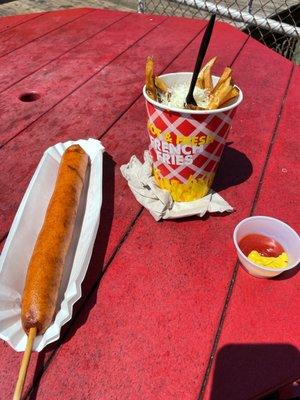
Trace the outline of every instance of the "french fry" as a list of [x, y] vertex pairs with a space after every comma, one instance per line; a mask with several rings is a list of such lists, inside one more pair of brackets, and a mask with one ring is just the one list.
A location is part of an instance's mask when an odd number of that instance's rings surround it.
[[223, 72], [217, 83], [215, 87], [213, 88], [212, 93], [215, 93], [222, 84], [227, 79], [232, 76], [231, 75], [232, 71], [230, 67], [226, 67]]
[[185, 109], [196, 110], [201, 110], [202, 108], [193, 104], [187, 104], [187, 102], [184, 106]]
[[217, 58], [218, 57], [214, 57], [203, 67], [199, 73], [196, 84], [196, 86], [202, 89], [205, 89], [204, 75], [204, 71], [207, 69], [208, 69], [208, 73], [207, 71], [206, 74], [211, 73], [211, 69], [213, 66]]
[[212, 94], [211, 100], [208, 105], [207, 109], [217, 109], [223, 102], [224, 104], [224, 100], [228, 95], [232, 89], [233, 88], [230, 83], [231, 81], [231, 77], [228, 77], [219, 87], [213, 95]]
[[157, 96], [154, 78], [154, 61], [152, 57], [148, 56], [147, 58], [146, 65], [146, 91], [150, 98], [154, 99], [152, 100], [157, 100]]
[[208, 67], [204, 70], [203, 75], [204, 88], [210, 91], [213, 89], [213, 85], [211, 73], [211, 67]]
[[160, 90], [161, 92], [165, 94], [169, 93], [170, 90], [169, 89], [167, 85], [161, 78], [157, 77], [155, 77], [155, 84], [156, 88]]
[[221, 106], [226, 106], [226, 102], [227, 103], [235, 98], [239, 95], [239, 89], [235, 87], [233, 87], [226, 97], [223, 100], [219, 105], [219, 106], [223, 105]]
[[[190, 104], [184, 104], [184, 108], [192, 110], [213, 110], [222, 107], [232, 100], [239, 96], [239, 92], [238, 88], [234, 86], [234, 83], [231, 75], [233, 70], [229, 67], [225, 68], [216, 85], [213, 87], [212, 74], [212, 69], [217, 57], [215, 57], [206, 63], [206, 65], [201, 70], [197, 79], [196, 86], [202, 89], [206, 90], [206, 95], [210, 96], [208, 104], [201, 101], [201, 106]], [[165, 81], [159, 77], [154, 75], [154, 59], [148, 55], [146, 63], [146, 91], [149, 97], [156, 101], [163, 103], [166, 101], [171, 101], [173, 90], [169, 88]]]

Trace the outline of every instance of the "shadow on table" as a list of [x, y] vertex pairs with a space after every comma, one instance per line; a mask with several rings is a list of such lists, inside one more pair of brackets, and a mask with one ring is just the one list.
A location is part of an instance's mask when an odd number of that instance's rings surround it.
[[[274, 392], [278, 388], [294, 381], [300, 377], [300, 354], [297, 348], [291, 345], [285, 344], [251, 344], [237, 345], [234, 344], [225, 346], [217, 353], [211, 393], [209, 400], [250, 400], [276, 399], [275, 395], [273, 396], [263, 397], [268, 393]], [[265, 388], [263, 394], [261, 388]]]
[[[238, 185], [248, 180], [251, 175], [253, 171], [253, 167], [251, 162], [247, 156], [243, 153], [230, 146], [234, 143], [232, 142], [227, 142], [224, 149], [216, 175], [212, 188], [215, 191], [219, 193], [228, 188], [234, 186]], [[211, 214], [207, 213], [200, 219], [206, 220], [212, 216], [220, 218], [226, 217], [229, 213], [217, 213]], [[195, 216], [188, 217], [175, 220], [173, 220], [177, 223], [199, 220], [199, 217]]]
[[253, 171], [252, 163], [245, 154], [235, 149], [231, 146], [234, 142], [227, 142], [224, 149], [219, 165], [214, 183], [213, 184], [213, 189], [217, 192], [221, 192], [229, 187], [238, 185], [242, 183], [248, 179], [251, 175]]
[[[114, 212], [115, 173], [115, 163], [109, 154], [104, 153], [103, 160], [103, 197], [101, 211], [100, 223], [94, 245], [93, 251], [89, 265], [85, 278], [82, 284], [82, 296], [75, 304], [73, 310], [73, 316], [72, 320], [62, 327], [61, 331], [60, 340], [49, 345], [43, 351], [39, 353], [35, 369], [34, 378], [34, 385], [30, 395], [25, 399], [36, 400], [38, 397], [38, 390], [40, 381], [43, 373], [47, 366], [49, 358], [54, 351], [63, 343], [69, 341], [80, 326], [84, 324], [88, 317], [89, 313], [95, 304], [97, 299], [97, 289], [104, 272], [104, 261], [111, 229]], [[84, 312], [80, 310], [84, 303]]]
[[300, 269], [299, 267], [300, 265], [297, 266], [297, 267], [290, 269], [292, 270], [287, 270], [287, 271], [273, 278], [270, 279], [274, 282], [279, 281], [280, 281], [292, 278], [294, 276], [298, 273]]

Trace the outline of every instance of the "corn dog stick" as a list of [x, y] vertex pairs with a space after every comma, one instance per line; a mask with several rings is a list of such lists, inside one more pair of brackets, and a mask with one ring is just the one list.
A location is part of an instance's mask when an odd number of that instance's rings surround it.
[[30, 328], [29, 333], [27, 338], [27, 342], [25, 351], [23, 355], [22, 361], [21, 363], [18, 377], [14, 393], [13, 400], [20, 400], [21, 398], [22, 393], [24, 384], [31, 355], [32, 351], [33, 344], [36, 336], [37, 330], [36, 326], [32, 328]]

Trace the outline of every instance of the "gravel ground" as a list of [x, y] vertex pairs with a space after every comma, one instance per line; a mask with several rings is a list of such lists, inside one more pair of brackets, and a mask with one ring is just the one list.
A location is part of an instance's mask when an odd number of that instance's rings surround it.
[[[43, 11], [48, 11], [56, 9], [78, 7], [87, 7], [117, 9], [127, 11], [136, 11], [137, 9], [138, 0], [23, 0], [19, 1], [7, 0], [0, 0], [0, 15], [10, 15], [34, 12]], [[195, 10], [188, 9], [187, 7], [163, 0], [147, 0], [146, 3], [149, 10], [156, 9], [157, 12], [163, 12], [175, 14], [179, 13], [187, 15], [191, 13], [191, 15], [195, 14]], [[279, 0], [271, 0], [267, 1], [259, 0], [255, 0], [252, 4], [253, 10], [263, 14], [271, 14], [276, 10], [280, 10], [297, 3], [297, 0], [287, 0], [283, 1]], [[224, 0], [222, 3], [234, 8], [247, 11], [249, 1], [247, 0]]]
[[135, 0], [65, 0], [32, 0], [10, 1], [0, 0], [0, 16], [1, 16], [30, 13], [37, 12], [47, 11], [65, 8], [71, 8], [88, 7], [99, 8], [116, 9], [126, 11], [137, 11], [137, 1]]

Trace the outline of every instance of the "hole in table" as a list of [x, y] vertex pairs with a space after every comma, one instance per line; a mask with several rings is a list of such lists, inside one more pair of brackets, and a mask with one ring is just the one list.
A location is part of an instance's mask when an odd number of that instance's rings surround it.
[[42, 96], [36, 92], [27, 92], [25, 93], [24, 93], [19, 96], [19, 100], [21, 100], [23, 102], [32, 102], [37, 100]]

